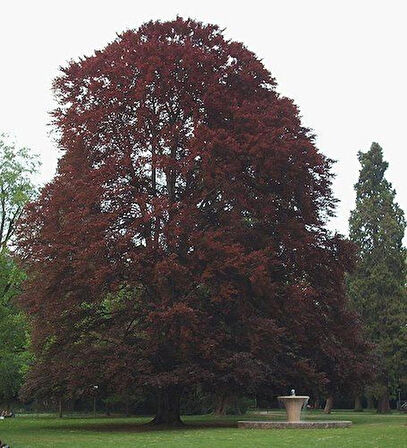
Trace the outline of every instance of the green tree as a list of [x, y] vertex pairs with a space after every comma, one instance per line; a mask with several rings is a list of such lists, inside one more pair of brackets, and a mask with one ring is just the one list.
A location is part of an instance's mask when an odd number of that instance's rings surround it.
[[13, 237], [16, 227], [18, 221], [25, 205], [35, 192], [35, 190], [32, 180], [32, 176], [36, 171], [38, 167], [38, 157], [32, 154], [28, 148], [17, 148], [15, 144], [7, 142], [7, 137], [4, 135], [0, 135], [0, 249], [2, 253], [6, 249]]
[[26, 367], [30, 356], [27, 349], [28, 343], [28, 339], [26, 329], [26, 323], [24, 314], [15, 307], [14, 300], [19, 291], [19, 287], [24, 277], [23, 273], [16, 265], [8, 253], [4, 252], [0, 254], [0, 362], [0, 401], [9, 404], [10, 400], [16, 397], [21, 386]]
[[389, 397], [395, 392], [406, 375], [407, 361], [406, 353], [407, 345], [407, 311], [405, 283], [406, 276], [405, 251], [403, 240], [406, 224], [403, 211], [395, 201], [395, 191], [390, 183], [384, 177], [388, 164], [383, 158], [383, 150], [377, 143], [373, 143], [369, 151], [365, 153], [359, 152], [358, 157], [361, 164], [359, 179], [355, 185], [356, 195], [356, 207], [351, 213], [349, 222], [351, 239], [359, 248], [359, 256], [355, 272], [348, 278], [349, 293], [355, 307], [363, 318], [368, 336], [375, 345], [377, 364], [376, 383], [368, 387], [378, 400], [378, 412], [385, 412], [389, 410]]
[[13, 144], [7, 143], [5, 135], [0, 135], [0, 401], [8, 404], [16, 396], [21, 385], [30, 355], [27, 349], [28, 341], [25, 316], [16, 306], [15, 299], [19, 293], [21, 284], [24, 279], [24, 274], [16, 264], [13, 258], [13, 238], [17, 225], [25, 204], [36, 192], [31, 178], [38, 165], [37, 157], [31, 154], [27, 148], [18, 148]]

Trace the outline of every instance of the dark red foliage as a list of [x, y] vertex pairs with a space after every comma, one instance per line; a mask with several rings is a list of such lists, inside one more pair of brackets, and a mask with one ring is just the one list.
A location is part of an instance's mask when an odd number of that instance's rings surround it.
[[53, 86], [60, 106], [53, 114], [64, 152], [56, 178], [44, 189], [39, 200], [30, 205], [20, 229], [20, 247], [31, 272], [23, 302], [33, 320], [33, 342], [41, 367], [50, 361], [70, 391], [100, 381], [117, 390], [134, 386], [173, 393], [198, 383], [210, 388], [241, 392], [267, 386], [279, 392], [298, 381], [308, 384], [326, 384], [331, 375], [338, 382], [344, 368], [356, 378], [353, 350], [358, 343], [353, 317], [346, 310], [343, 281], [352, 251], [340, 237], [331, 237], [324, 227], [336, 204], [331, 192], [330, 162], [315, 148], [312, 135], [301, 124], [296, 106], [275, 91], [275, 82], [258, 58], [238, 42], [226, 41], [217, 27], [179, 18], [169, 23], [149, 22], [136, 31], [127, 31], [104, 49], [65, 68]]

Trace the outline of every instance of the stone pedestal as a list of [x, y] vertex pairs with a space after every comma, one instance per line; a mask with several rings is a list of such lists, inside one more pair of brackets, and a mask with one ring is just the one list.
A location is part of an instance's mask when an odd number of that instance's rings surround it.
[[277, 397], [279, 401], [283, 402], [286, 410], [287, 416], [287, 422], [300, 422], [301, 411], [304, 404], [309, 400], [309, 396], [298, 396], [292, 395], [290, 396], [281, 396]]
[[251, 429], [319, 429], [342, 428], [348, 428], [352, 425], [352, 421], [303, 421], [299, 422], [257, 421], [238, 421], [238, 428]]

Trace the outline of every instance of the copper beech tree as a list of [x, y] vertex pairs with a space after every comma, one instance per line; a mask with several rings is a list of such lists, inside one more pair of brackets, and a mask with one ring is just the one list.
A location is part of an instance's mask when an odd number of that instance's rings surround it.
[[67, 393], [96, 384], [115, 391], [137, 388], [158, 394], [156, 423], [180, 423], [180, 394], [198, 384], [221, 395], [255, 391], [265, 387], [277, 391], [297, 383], [326, 389], [334, 377], [336, 386], [354, 381], [363, 369], [354, 348], [362, 346], [353, 315], [346, 310], [343, 280], [353, 249], [343, 239], [325, 230], [326, 219], [334, 213], [335, 203], [331, 190], [330, 161], [316, 149], [311, 132], [302, 126], [297, 108], [290, 99], [278, 95], [274, 80], [258, 58], [240, 43], [226, 40], [218, 27], [179, 18], [170, 22], [149, 22], [135, 31], [126, 31], [100, 52], [70, 63], [55, 81], [54, 92], [60, 106], [52, 113], [63, 153], [55, 179], [44, 188], [38, 201], [30, 204], [20, 227], [20, 252], [30, 274], [22, 302], [31, 317], [37, 363], [28, 380], [28, 389], [44, 378]]

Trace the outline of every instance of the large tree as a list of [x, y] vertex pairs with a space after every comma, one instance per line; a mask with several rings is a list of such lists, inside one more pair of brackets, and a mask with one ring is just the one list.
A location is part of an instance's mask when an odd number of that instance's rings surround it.
[[360, 367], [352, 363], [354, 347], [360, 345], [354, 317], [346, 308], [343, 280], [353, 250], [338, 235], [331, 236], [324, 226], [336, 206], [331, 190], [331, 162], [315, 148], [311, 132], [302, 126], [297, 108], [291, 100], [276, 93], [276, 83], [259, 59], [240, 43], [225, 40], [218, 27], [179, 18], [169, 23], [149, 22], [135, 31], [126, 31], [103, 50], [68, 65], [53, 86], [60, 106], [53, 112], [63, 154], [56, 178], [44, 189], [39, 201], [32, 203], [21, 227], [20, 244], [31, 276], [23, 302], [34, 322], [33, 343], [39, 361], [31, 376], [36, 382], [44, 371], [55, 385], [63, 383], [72, 391], [96, 384], [119, 391], [135, 386], [158, 395], [156, 423], [179, 423], [179, 399], [183, 391], [197, 384], [223, 395], [254, 391], [265, 386], [276, 392], [293, 385], [324, 387], [331, 381], [347, 385], [344, 372]]
[[28, 341], [25, 317], [21, 311], [16, 307], [15, 299], [21, 291], [21, 284], [24, 278], [24, 274], [18, 267], [13, 258], [13, 238], [25, 204], [28, 200], [32, 199], [35, 189], [31, 178], [37, 167], [37, 158], [26, 148], [18, 148], [6, 135], [0, 135], [0, 401], [8, 403], [16, 397], [21, 386], [30, 355], [27, 350]]
[[395, 201], [395, 191], [384, 175], [389, 164], [383, 160], [383, 150], [377, 143], [373, 143], [366, 153], [359, 152], [358, 157], [361, 164], [359, 179], [355, 185], [356, 193], [356, 206], [351, 214], [349, 222], [351, 239], [360, 248], [355, 272], [349, 277], [349, 292], [354, 305], [363, 318], [369, 338], [376, 345], [376, 356], [378, 360], [377, 384], [369, 389], [376, 391], [379, 400], [378, 412], [389, 410], [389, 394], [394, 393], [400, 385], [402, 379], [407, 377], [407, 299], [405, 287], [406, 275], [405, 251], [403, 240], [406, 224], [403, 211]]

